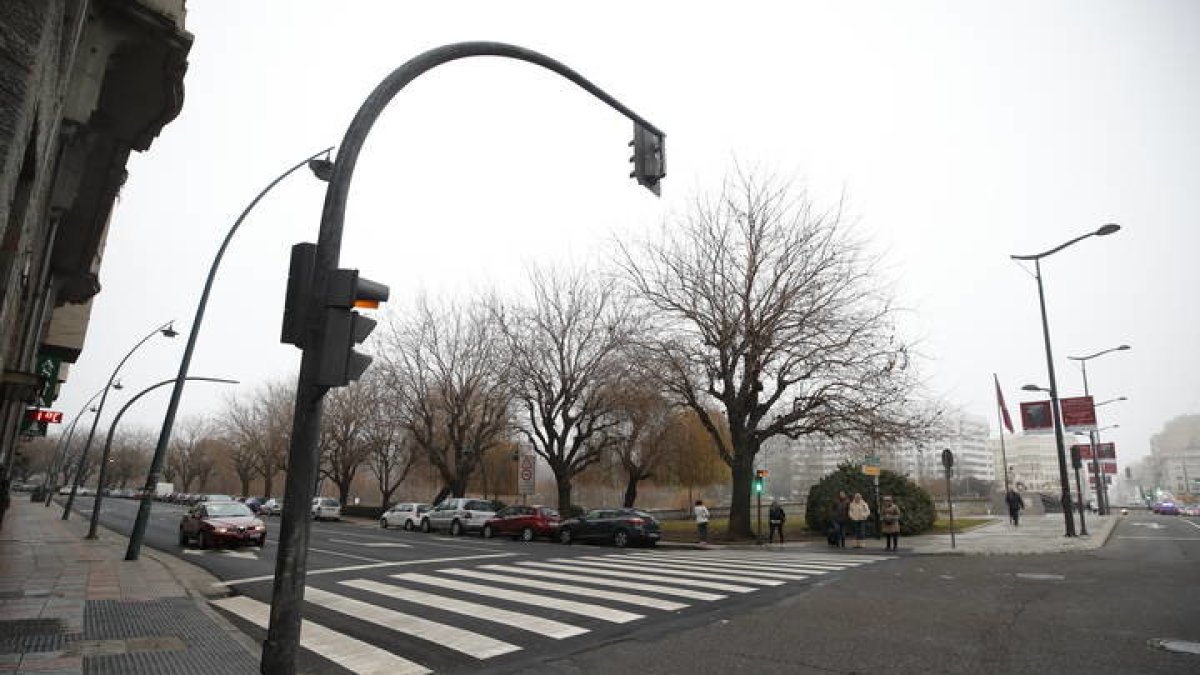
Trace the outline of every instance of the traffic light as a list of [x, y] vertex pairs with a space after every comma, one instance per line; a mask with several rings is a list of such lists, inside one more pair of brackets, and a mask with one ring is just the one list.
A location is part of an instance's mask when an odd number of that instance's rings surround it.
[[768, 475], [768, 471], [764, 469], [760, 469], [756, 471], [753, 485], [753, 489], [756, 494], [760, 494], [764, 492], [765, 488], [765, 480]]
[[364, 341], [371, 333], [377, 322], [358, 313], [353, 308], [375, 309], [389, 298], [389, 289], [386, 285], [359, 277], [358, 270], [336, 269], [331, 272], [326, 293], [323, 350], [320, 355], [316, 384], [335, 387], [344, 386], [360, 378], [372, 361], [371, 357], [353, 350], [356, 345]]
[[303, 348], [306, 321], [312, 289], [315, 264], [316, 244], [310, 243], [298, 243], [292, 247], [290, 267], [286, 291], [281, 338], [281, 342]]
[[629, 161], [633, 164], [633, 170], [630, 174], [630, 178], [635, 178], [639, 184], [647, 188], [657, 196], [661, 194], [659, 183], [665, 175], [665, 137], [635, 122], [633, 140], [628, 143], [635, 150]]

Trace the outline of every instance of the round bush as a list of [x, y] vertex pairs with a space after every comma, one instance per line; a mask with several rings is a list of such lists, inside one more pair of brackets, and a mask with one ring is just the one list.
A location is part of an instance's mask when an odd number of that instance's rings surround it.
[[[831, 509], [838, 492], [844, 492], [851, 497], [858, 491], [871, 506], [872, 514], [871, 521], [878, 527], [877, 503], [873, 478], [862, 474], [861, 465], [845, 463], [838, 466], [837, 470], [823, 478], [811, 488], [807, 498], [805, 518], [810, 532], [826, 533], [831, 527]], [[906, 535], [920, 534], [931, 529], [936, 517], [935, 505], [928, 492], [901, 474], [888, 470], [881, 470], [879, 481], [880, 496], [891, 495], [901, 511], [901, 534]]]

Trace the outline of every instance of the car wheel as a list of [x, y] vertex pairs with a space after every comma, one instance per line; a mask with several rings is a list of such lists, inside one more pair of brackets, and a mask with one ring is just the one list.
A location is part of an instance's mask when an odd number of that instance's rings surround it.
[[621, 548], [625, 548], [629, 542], [629, 534], [624, 530], [617, 530], [613, 536], [613, 542], [616, 547]]
[[189, 542], [189, 538], [183, 530], [179, 530], [179, 545], [182, 547], [186, 547]]
[[432, 531], [432, 528], [429, 519], [423, 519], [421, 525], [421, 532], [428, 533]]
[[489, 525], [485, 525], [482, 532], [482, 536], [486, 539], [491, 539], [493, 536], [493, 528]]
[[414, 529], [413, 523], [410, 519], [406, 519], [402, 528], [406, 531], [410, 531]]
[[532, 529], [526, 526], [521, 532], [521, 540], [525, 542], [529, 542], [533, 541], [534, 537], [534, 533]]
[[573, 543], [573, 536], [571, 530], [567, 528], [559, 529], [558, 537], [558, 541], [563, 544], [569, 545]]
[[462, 526], [460, 521], [456, 520], [452, 522], [450, 529], [450, 534], [453, 536], [460, 536], [462, 533]]
[[198, 547], [201, 549], [209, 549], [212, 544], [210, 535], [206, 532], [200, 532], [198, 539]]
[[386, 518], [381, 518], [380, 521], [380, 527], [383, 529], [388, 529], [389, 527], [388, 522]]

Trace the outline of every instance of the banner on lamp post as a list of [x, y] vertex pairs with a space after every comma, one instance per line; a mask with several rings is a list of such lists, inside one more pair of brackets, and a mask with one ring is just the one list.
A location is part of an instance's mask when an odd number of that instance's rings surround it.
[[1080, 396], [1082, 397], [1063, 398], [1059, 400], [1064, 429], [1069, 432], [1081, 432], [1094, 431], [1096, 427], [1096, 415], [1092, 396]]
[[1053, 432], [1053, 421], [1051, 404], [1050, 400], [1045, 401], [1020, 402], [1020, 412], [1023, 431], [1027, 434], [1048, 434]]
[[[1116, 456], [1114, 443], [1100, 443], [1097, 447], [1097, 458], [1101, 460], [1111, 460], [1115, 462]], [[1072, 447], [1078, 447], [1082, 459], [1088, 460], [1092, 460], [1092, 446], [1088, 444], [1080, 444]]]

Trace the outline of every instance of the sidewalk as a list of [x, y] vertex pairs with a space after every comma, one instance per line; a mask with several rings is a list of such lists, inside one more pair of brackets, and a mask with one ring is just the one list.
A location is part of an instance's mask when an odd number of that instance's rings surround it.
[[0, 530], [0, 673], [89, 674], [169, 673], [250, 674], [258, 673], [258, 647], [209, 609], [198, 589], [210, 588], [215, 578], [198, 568], [143, 546], [139, 561], [123, 561], [128, 539], [103, 528], [97, 540], [84, 540], [88, 521], [76, 512], [69, 521], [61, 521], [62, 507], [31, 502], [27, 493], [16, 493]]

